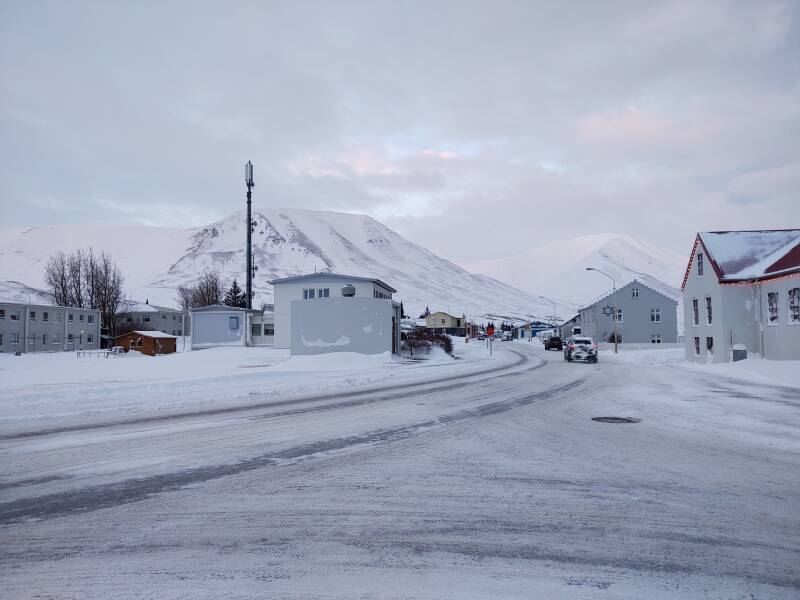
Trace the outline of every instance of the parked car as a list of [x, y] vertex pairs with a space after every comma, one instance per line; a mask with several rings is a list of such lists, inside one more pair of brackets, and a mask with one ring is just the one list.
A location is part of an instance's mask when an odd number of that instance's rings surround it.
[[512, 336], [511, 332], [505, 331], [507, 332], [504, 332], [501, 339], [503, 340], [501, 341], [512, 341]]
[[479, 334], [477, 338], [479, 340], [486, 340], [486, 335], [484, 334]]
[[551, 336], [545, 340], [544, 345], [545, 350], [550, 350], [552, 349], [560, 351], [563, 349], [563, 342], [561, 338], [557, 336]]
[[572, 336], [567, 339], [563, 352], [565, 360], [569, 362], [577, 360], [583, 360], [592, 363], [597, 363], [598, 359], [597, 350], [597, 345], [591, 337], [585, 336]]

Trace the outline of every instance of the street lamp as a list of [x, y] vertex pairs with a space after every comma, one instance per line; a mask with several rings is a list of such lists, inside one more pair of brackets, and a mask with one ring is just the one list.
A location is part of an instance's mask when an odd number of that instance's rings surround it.
[[617, 319], [617, 309], [615, 305], [616, 297], [616, 286], [614, 277], [603, 271], [592, 267], [586, 267], [586, 271], [595, 271], [611, 279], [612, 283], [612, 294], [613, 300], [612, 311], [613, 334], [614, 338], [614, 349], [615, 355], [618, 351], [618, 339], [616, 327]]
[[252, 233], [254, 224], [251, 215], [251, 193], [254, 186], [253, 173], [253, 165], [249, 160], [245, 167], [245, 180], [247, 188], [247, 211], [246, 268], [246, 309], [252, 309], [252, 281], [254, 270], [252, 263]]

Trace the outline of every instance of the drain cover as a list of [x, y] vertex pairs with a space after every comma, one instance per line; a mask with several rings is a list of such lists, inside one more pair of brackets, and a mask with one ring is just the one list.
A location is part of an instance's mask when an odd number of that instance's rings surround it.
[[591, 419], [596, 422], [609, 423], [619, 424], [630, 423], [636, 423], [640, 422], [640, 419], [623, 417], [595, 417]]

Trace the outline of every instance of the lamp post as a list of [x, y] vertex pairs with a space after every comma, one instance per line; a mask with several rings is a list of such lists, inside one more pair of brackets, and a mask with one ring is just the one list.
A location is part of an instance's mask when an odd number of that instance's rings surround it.
[[586, 267], [586, 271], [595, 271], [611, 279], [612, 283], [612, 296], [614, 300], [612, 306], [612, 321], [613, 325], [614, 347], [615, 355], [618, 351], [618, 339], [616, 327], [617, 319], [617, 309], [615, 304], [616, 298], [616, 288], [615, 279], [610, 275], [601, 270], [590, 267]]
[[252, 188], [254, 187], [253, 174], [253, 166], [249, 160], [245, 167], [245, 180], [247, 188], [247, 216], [246, 259], [246, 309], [252, 309], [252, 279], [254, 271], [252, 260], [252, 238], [253, 224], [251, 214], [251, 202]]

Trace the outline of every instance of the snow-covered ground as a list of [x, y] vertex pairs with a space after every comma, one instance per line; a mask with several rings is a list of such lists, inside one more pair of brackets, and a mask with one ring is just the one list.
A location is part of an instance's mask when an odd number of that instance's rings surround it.
[[[80, 390], [67, 387], [49, 396], [30, 382], [2, 388], [0, 407], [13, 406], [17, 417], [0, 428], [0, 525], [4, 542], [0, 556], [0, 588], [8, 598], [589, 598], [798, 598], [800, 578], [800, 389], [680, 361], [672, 350], [603, 355], [598, 365], [568, 363], [532, 342], [497, 343], [491, 360], [482, 345], [457, 346], [467, 359], [409, 363], [381, 361], [347, 373], [285, 361], [246, 369], [258, 360], [219, 354], [191, 389], [197, 398], [186, 408], [169, 405], [161, 418], [135, 419], [97, 393], [95, 400], [108, 408], [105, 419], [78, 426], [61, 393], [83, 403]], [[296, 378], [299, 389], [320, 390], [329, 374], [354, 380], [383, 372], [393, 375], [388, 385], [369, 380], [364, 388], [330, 383], [330, 394], [307, 397], [260, 396], [275, 381]], [[173, 379], [167, 375], [141, 380], [137, 414], [154, 415]], [[113, 372], [82, 388], [116, 392]], [[632, 417], [635, 424], [606, 424], [591, 420], [603, 416]], [[37, 402], [24, 407], [27, 394]]]
[[289, 351], [262, 347], [220, 347], [153, 357], [134, 352], [115, 356], [78, 358], [71, 352], [26, 354], [21, 356], [0, 353], [0, 428], [9, 431], [36, 426], [49, 427], [52, 422], [64, 427], [65, 422], [84, 424], [126, 416], [131, 417], [262, 403], [269, 400], [355, 390], [364, 387], [428, 381], [514, 362], [507, 353], [489, 357], [485, 345], [456, 339], [454, 343], [454, 359], [437, 349], [419, 360], [397, 359], [387, 354], [370, 356], [352, 353], [289, 357]]

